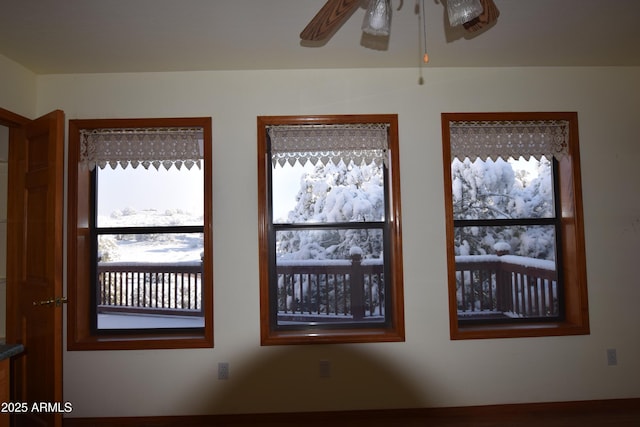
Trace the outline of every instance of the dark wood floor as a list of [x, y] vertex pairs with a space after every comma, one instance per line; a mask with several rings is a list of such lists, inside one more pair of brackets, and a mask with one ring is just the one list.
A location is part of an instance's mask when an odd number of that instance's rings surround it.
[[475, 416], [461, 415], [413, 414], [407, 414], [367, 416], [346, 416], [342, 420], [334, 418], [316, 417], [312, 416], [303, 421], [299, 419], [246, 420], [237, 424], [233, 423], [207, 424], [240, 427], [258, 426], [267, 427], [291, 427], [295, 426], [314, 427], [543, 427], [605, 427], [609, 426], [622, 427], [640, 427], [640, 408], [636, 409], [623, 409], [615, 411], [589, 410], [580, 413], [573, 411], [565, 413], [555, 411], [512, 414], [498, 413], [494, 415], [487, 414]]
[[278, 414], [255, 414], [182, 417], [168, 417], [64, 419], [64, 427], [90, 427], [178, 427], [209, 427], [213, 426], [236, 427], [382, 427], [610, 427], [640, 427], [640, 399], [614, 400], [486, 406], [475, 407], [364, 411]]
[[[342, 423], [337, 422], [327, 423], [322, 422], [305, 424], [305, 427], [391, 427], [530, 427], [600, 427], [605, 426], [628, 427], [640, 427], [640, 412], [623, 411], [618, 413], [592, 412], [587, 412], [583, 414], [541, 414], [502, 416], [485, 416], [473, 418], [465, 417], [422, 417], [418, 416], [412, 417], [387, 418], [352, 420]], [[272, 424], [261, 424], [261, 426], [292, 426], [296, 423], [288, 424], [276, 423]]]

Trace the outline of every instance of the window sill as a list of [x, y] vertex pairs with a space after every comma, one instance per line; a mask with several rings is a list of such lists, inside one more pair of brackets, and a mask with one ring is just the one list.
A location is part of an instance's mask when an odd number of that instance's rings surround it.
[[343, 330], [309, 330], [281, 331], [273, 332], [261, 338], [261, 345], [315, 344], [352, 343], [393, 342], [401, 342], [405, 341], [404, 334], [394, 330], [368, 329], [347, 329]]
[[188, 335], [183, 333], [177, 334], [165, 333], [167, 334], [160, 334], [120, 335], [111, 335], [89, 336], [69, 342], [67, 350], [72, 351], [103, 350], [138, 350], [161, 349], [211, 348], [213, 348], [213, 337], [208, 337], [202, 334], [198, 334]]
[[450, 338], [453, 340], [478, 339], [509, 338], [532, 337], [557, 336], [582, 335], [587, 335], [591, 333], [588, 325], [575, 324], [570, 322], [553, 322], [522, 324], [481, 325], [465, 326], [456, 326], [451, 328]]

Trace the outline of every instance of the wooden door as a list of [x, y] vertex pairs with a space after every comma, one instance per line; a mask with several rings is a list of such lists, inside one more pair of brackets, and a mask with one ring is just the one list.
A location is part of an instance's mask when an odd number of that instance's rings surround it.
[[24, 344], [25, 352], [14, 360], [12, 401], [28, 403], [27, 413], [14, 415], [14, 426], [62, 426], [62, 414], [65, 408], [62, 398], [62, 306], [63, 159], [64, 112], [56, 111], [18, 127], [10, 127], [9, 158], [7, 257], [7, 342]]

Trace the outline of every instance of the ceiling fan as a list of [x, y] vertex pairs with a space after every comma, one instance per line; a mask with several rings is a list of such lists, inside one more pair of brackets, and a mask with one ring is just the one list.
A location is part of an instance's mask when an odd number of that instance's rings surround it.
[[[300, 34], [300, 38], [304, 41], [311, 42], [317, 42], [325, 40], [338, 30], [347, 19], [351, 16], [361, 3], [361, 0], [328, 0], [320, 10], [312, 19]], [[474, 32], [478, 31], [494, 23], [499, 16], [499, 12], [493, 0], [447, 0], [447, 7], [450, 21], [453, 25], [452, 12], [452, 8], [458, 8], [462, 4], [475, 3], [473, 17], [469, 19], [469, 14], [465, 12], [466, 19], [456, 24], [462, 24], [467, 31]], [[391, 0], [368, 0], [369, 8], [366, 15], [376, 16], [375, 7], [381, 4], [389, 4]], [[379, 14], [376, 18], [380, 19]], [[455, 18], [456, 22], [460, 19]]]

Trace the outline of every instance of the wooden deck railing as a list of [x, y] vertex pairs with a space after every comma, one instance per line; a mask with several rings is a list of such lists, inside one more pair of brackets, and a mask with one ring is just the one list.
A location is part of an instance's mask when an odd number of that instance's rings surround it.
[[511, 255], [482, 255], [480, 256], [456, 256], [457, 302], [459, 315], [462, 319], [497, 314], [512, 317], [536, 318], [557, 317], [559, 313], [557, 275], [554, 262]]
[[[350, 260], [337, 260], [277, 261], [277, 299], [279, 321], [310, 321], [315, 319], [343, 321], [347, 319], [357, 320], [383, 318], [385, 313], [383, 260], [362, 260], [356, 255]], [[458, 315], [467, 319], [494, 314], [512, 317], [556, 317], [559, 313], [557, 275], [554, 262], [509, 255], [485, 255], [481, 256], [456, 256], [457, 297]], [[142, 263], [102, 262], [98, 265], [98, 312], [132, 312], [197, 316], [202, 314], [202, 262], [174, 263]]]
[[360, 255], [355, 255], [349, 260], [318, 260], [292, 261], [278, 260], [277, 265], [277, 279], [278, 321], [305, 321], [320, 320], [325, 321], [364, 320], [384, 317], [384, 268], [382, 260], [361, 260]]
[[189, 315], [197, 316], [202, 315], [202, 262], [164, 263], [101, 262], [97, 267], [98, 282], [98, 312], [134, 312], [150, 314]]

